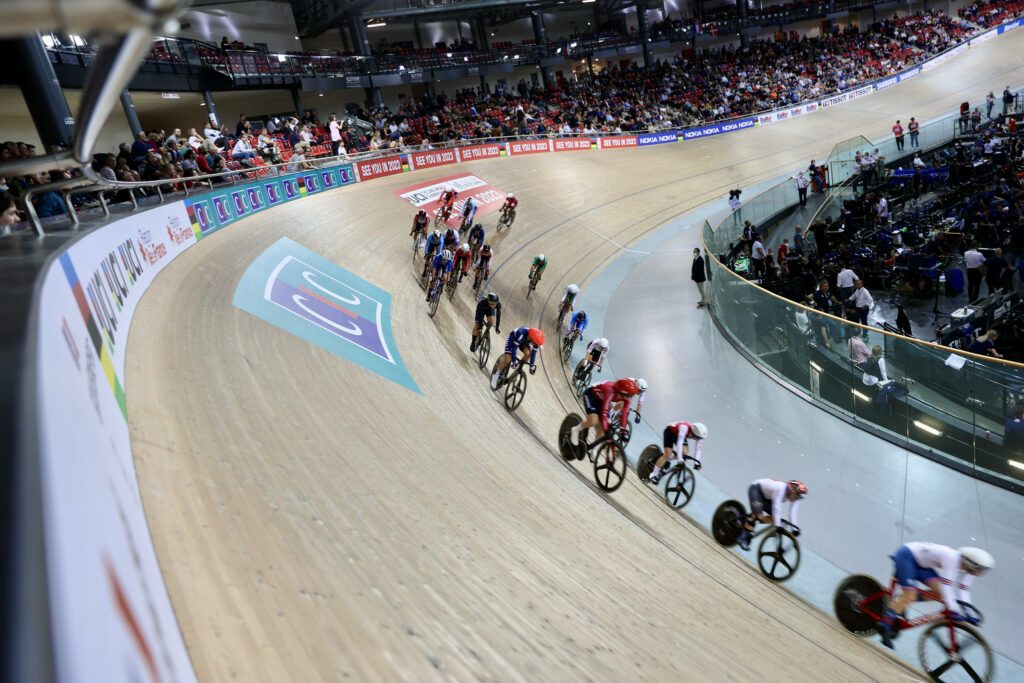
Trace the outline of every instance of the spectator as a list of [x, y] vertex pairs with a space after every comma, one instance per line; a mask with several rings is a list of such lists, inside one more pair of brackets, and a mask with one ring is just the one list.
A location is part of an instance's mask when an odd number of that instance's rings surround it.
[[794, 183], [798, 193], [798, 197], [801, 208], [805, 208], [807, 204], [807, 189], [810, 184], [809, 180], [805, 175], [803, 171], [800, 171], [794, 180]]
[[839, 299], [846, 301], [853, 295], [855, 288], [855, 283], [859, 278], [855, 272], [848, 267], [845, 261], [840, 262], [841, 269], [837, 276], [837, 291]]
[[1001, 248], [996, 248], [991, 256], [984, 262], [984, 273], [989, 295], [1000, 289], [1008, 289], [1006, 281], [1008, 272], [1012, 277], [1012, 272], [1003, 256], [1003, 252]]
[[870, 356], [864, 362], [862, 366], [863, 370], [862, 383], [867, 386], [874, 386], [880, 384], [886, 384], [889, 380], [885, 360], [883, 356], [883, 349], [879, 344], [872, 347]]
[[993, 91], [990, 91], [986, 97], [986, 117], [990, 120], [992, 120], [992, 113], [996, 103], [996, 98]]
[[13, 196], [6, 192], [0, 194], [0, 234], [9, 234], [12, 226], [20, 222], [20, 218], [16, 202]]
[[902, 151], [904, 148], [904, 130], [900, 120], [897, 120], [895, 124], [892, 128], [892, 132], [896, 143], [897, 151]]
[[739, 225], [742, 218], [740, 195], [740, 190], [730, 190], [728, 203], [730, 211], [732, 214], [735, 225]]
[[766, 261], [768, 254], [762, 241], [759, 234], [755, 232], [752, 237], [751, 256], [751, 263], [754, 275], [759, 280], [764, 279], [766, 272]]
[[332, 145], [332, 156], [338, 156], [340, 147], [342, 142], [341, 127], [337, 119], [336, 115], [332, 113], [329, 118], [328, 126]]
[[145, 162], [148, 155], [151, 151], [146, 133], [141, 131], [132, 145], [130, 150], [129, 165], [136, 168], [141, 167]]
[[1010, 113], [1014, 100], [1014, 96], [1009, 86], [1006, 86], [1002, 94], [1003, 109], [1001, 113], [1005, 116]]
[[248, 134], [242, 134], [236, 142], [232, 150], [231, 158], [234, 160], [247, 162], [253, 159], [256, 155], [250, 143]]
[[863, 325], [867, 325], [869, 312], [874, 305], [874, 301], [861, 279], [855, 280], [855, 290], [852, 296], [847, 300], [857, 316], [850, 319]]
[[708, 304], [706, 293], [706, 274], [705, 269], [706, 267], [704, 259], [701, 255], [699, 248], [694, 248], [693, 253], [694, 258], [692, 263], [691, 272], [691, 279], [695, 284], [700, 295], [700, 299], [697, 305], [698, 308], [705, 308]]
[[859, 334], [853, 334], [849, 339], [848, 347], [850, 360], [863, 370], [863, 364], [870, 358], [871, 353], [864, 340]]
[[204, 128], [203, 137], [211, 143], [216, 143], [217, 141], [222, 135], [215, 122], [211, 119]]
[[241, 114], [236, 125], [235, 134], [235, 138], [240, 138], [244, 135], [248, 135], [251, 131], [251, 124], [247, 120], [245, 115]]
[[911, 117], [908, 123], [908, 131], [909, 131], [911, 147], [914, 148], [919, 148], [919, 124], [914, 117]]
[[165, 144], [173, 142], [181, 145], [180, 136], [181, 138], [181, 131], [178, 127], [172, 130], [172, 134], [165, 139]]
[[1003, 447], [1009, 455], [1019, 456], [1024, 453], [1024, 407], [1019, 406], [1014, 409], [1014, 417], [1007, 420], [1004, 425]]
[[202, 145], [204, 138], [199, 134], [195, 128], [190, 128], [187, 143], [192, 149], [198, 152]]
[[985, 261], [985, 257], [977, 248], [976, 244], [972, 243], [964, 254], [966, 273], [966, 277], [968, 288], [968, 302], [971, 303], [978, 300], [980, 296], [980, 290], [983, 273], [983, 265]]
[[827, 280], [822, 280], [819, 284], [818, 289], [814, 291], [812, 295], [808, 296], [808, 300], [813, 302], [814, 308], [825, 313], [834, 314], [835, 310], [835, 306], [840, 303], [831, 293], [829, 284]]
[[793, 251], [798, 257], [802, 257], [806, 255], [806, 241], [801, 227], [799, 225], [795, 227], [793, 239]]
[[995, 348], [995, 342], [999, 337], [998, 331], [994, 329], [990, 329], [987, 333], [978, 336], [976, 340], [971, 343], [968, 349], [970, 352], [980, 355], [987, 355], [999, 358], [1003, 357], [1001, 353]]

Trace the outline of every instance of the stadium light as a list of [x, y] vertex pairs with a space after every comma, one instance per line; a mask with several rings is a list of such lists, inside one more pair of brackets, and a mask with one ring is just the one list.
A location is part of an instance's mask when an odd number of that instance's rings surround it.
[[366, 24], [366, 28], [371, 28], [382, 27], [386, 26], [386, 22], [383, 20], [372, 20]]

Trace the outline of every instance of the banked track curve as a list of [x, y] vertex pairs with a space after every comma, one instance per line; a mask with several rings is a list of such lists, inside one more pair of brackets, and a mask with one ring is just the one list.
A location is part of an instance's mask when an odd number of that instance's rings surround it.
[[[555, 364], [556, 344], [550, 342], [523, 404], [511, 420], [468, 353], [470, 294], [465, 287], [430, 320], [409, 261], [407, 230], [413, 209], [394, 190], [437, 177], [470, 172], [523, 199], [513, 230], [490, 238], [499, 261], [491, 284], [505, 302], [503, 330], [539, 321], [552, 336], [554, 301], [569, 280], [581, 284], [585, 306], [587, 281], [629, 244], [681, 213], [739, 187], [798, 168], [855, 133], [878, 138], [895, 117], [927, 119], [956, 109], [968, 83], [971, 94], [1022, 81], [1020, 66], [1000, 57], [1019, 52], [1024, 38], [1014, 33], [983, 45], [912, 81], [810, 117], [737, 134], [642, 150], [550, 155], [480, 162], [372, 181], [268, 210], [207, 238], [167, 266], [139, 306], [129, 341], [126, 380], [132, 436], [143, 499], [168, 588], [198, 673], [205, 680], [580, 680], [691, 679], [905, 680], [915, 675], [875, 647], [846, 635], [834, 621], [766, 582], [638, 486], [625, 486], [608, 499], [557, 457], [554, 435], [573, 398]], [[256, 257], [284, 235], [391, 293], [395, 344], [423, 395], [412, 392], [231, 306], [241, 276]], [[536, 296], [524, 299], [529, 261], [538, 250], [552, 262]]]

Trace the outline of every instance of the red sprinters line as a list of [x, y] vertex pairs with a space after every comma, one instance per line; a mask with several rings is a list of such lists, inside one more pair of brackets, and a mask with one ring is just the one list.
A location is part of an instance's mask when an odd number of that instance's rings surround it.
[[104, 558], [109, 581], [115, 596], [118, 610], [129, 629], [137, 646], [145, 661], [153, 680], [158, 682], [161, 680], [152, 651], [149, 646], [121, 585], [120, 581], [115, 572], [109, 558]]
[[303, 287], [296, 288], [301, 292], [349, 316], [354, 319], [359, 319], [358, 315], [336, 303], [325, 298]]

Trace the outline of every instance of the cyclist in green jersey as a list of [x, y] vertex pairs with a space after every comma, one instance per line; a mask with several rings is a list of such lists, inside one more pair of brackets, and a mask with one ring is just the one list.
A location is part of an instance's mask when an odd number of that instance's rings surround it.
[[530, 279], [532, 279], [536, 273], [538, 284], [542, 278], [542, 275], [547, 265], [547, 260], [545, 255], [542, 252], [535, 257], [532, 263], [530, 271]]

